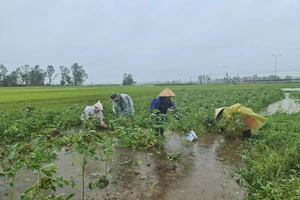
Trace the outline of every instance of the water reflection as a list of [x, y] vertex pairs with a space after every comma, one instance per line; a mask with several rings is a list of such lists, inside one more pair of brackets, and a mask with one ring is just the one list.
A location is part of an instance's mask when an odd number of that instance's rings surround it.
[[290, 91], [300, 91], [300, 88], [281, 88], [282, 90], [287, 92]]
[[[297, 112], [299, 112], [300, 110], [300, 105], [296, 103], [298, 101], [293, 99], [292, 100], [289, 96], [289, 92], [285, 93], [285, 97], [284, 99], [271, 104], [265, 108], [260, 111], [259, 113], [262, 115], [269, 115], [273, 114], [277, 111], [282, 111], [290, 113]], [[299, 88], [295, 88], [295, 89], [299, 89], [300, 90]]]
[[[222, 161], [226, 158], [232, 159], [232, 161], [239, 161], [240, 156], [236, 154], [236, 147], [237, 149], [241, 141], [227, 139], [220, 135], [210, 134], [208, 135], [200, 136], [197, 141], [190, 143], [182, 144], [178, 143], [170, 146], [175, 146], [183, 152], [181, 163], [184, 167], [180, 177], [173, 177], [174, 180], [170, 187], [165, 188], [166, 192], [163, 199], [237, 199], [241, 199], [245, 191], [242, 190], [239, 185], [232, 180], [230, 173], [233, 169], [231, 165], [224, 164]], [[179, 138], [173, 141], [181, 141], [178, 135], [175, 136]], [[236, 145], [229, 145], [231, 144], [238, 144]]]

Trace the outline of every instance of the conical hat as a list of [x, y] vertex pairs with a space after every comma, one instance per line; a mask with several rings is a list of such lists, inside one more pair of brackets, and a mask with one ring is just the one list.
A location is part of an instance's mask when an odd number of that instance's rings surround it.
[[167, 97], [176, 96], [169, 88], [165, 88], [158, 96], [163, 97]]
[[223, 107], [215, 109], [215, 119], [216, 119], [218, 115], [225, 107]]

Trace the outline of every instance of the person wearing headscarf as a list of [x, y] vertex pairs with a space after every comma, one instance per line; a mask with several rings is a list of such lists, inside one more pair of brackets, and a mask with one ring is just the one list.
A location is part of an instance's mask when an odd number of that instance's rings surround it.
[[115, 112], [116, 117], [123, 116], [134, 115], [134, 111], [133, 102], [131, 98], [128, 94], [124, 94], [112, 93], [110, 96], [110, 100], [112, 103], [112, 107], [114, 114]]
[[102, 111], [103, 109], [103, 105], [102, 105], [99, 100], [97, 103], [92, 106], [86, 106], [81, 116], [81, 120], [84, 121], [90, 118], [98, 118], [99, 120], [100, 125], [105, 128], [109, 127], [105, 124], [103, 120], [104, 118]]

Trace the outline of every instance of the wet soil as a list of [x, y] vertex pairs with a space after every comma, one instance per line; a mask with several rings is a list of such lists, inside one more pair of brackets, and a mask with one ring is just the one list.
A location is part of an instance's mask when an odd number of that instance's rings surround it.
[[[188, 200], [209, 199], [229, 199], [227, 200], [241, 199], [246, 191], [232, 179], [231, 173], [237, 165], [243, 165], [237, 150], [240, 145], [240, 141], [236, 139], [226, 139], [222, 136], [213, 134], [202, 136], [190, 143], [177, 134], [169, 132], [170, 137], [166, 139], [165, 145], [158, 151], [141, 152], [130, 149], [120, 148], [115, 149], [116, 156], [107, 162], [107, 171], [109, 171], [107, 178], [110, 182], [108, 186], [104, 189], [97, 188], [93, 191], [89, 189], [88, 184], [92, 181], [98, 180], [101, 174], [105, 172], [106, 163], [92, 160], [88, 160], [85, 171], [85, 199], [114, 199], [135, 200], [140, 199], [155, 200], [159, 199], [170, 200], [180, 200], [184, 199]], [[69, 194], [73, 192], [77, 195], [73, 199], [81, 199], [82, 193], [82, 171], [80, 167], [82, 157], [76, 153], [61, 151], [56, 162], [59, 170], [58, 175], [62, 176], [66, 179], [73, 176], [77, 185], [74, 189], [69, 186], [62, 188], [58, 188], [57, 193], [64, 193]], [[19, 173], [14, 195], [14, 199], [20, 199], [21, 193], [35, 183], [38, 178], [30, 171], [24, 170]], [[167, 159], [167, 155], [176, 155], [181, 154], [181, 158], [177, 161]], [[2, 196], [2, 199], [8, 199], [8, 196]]]

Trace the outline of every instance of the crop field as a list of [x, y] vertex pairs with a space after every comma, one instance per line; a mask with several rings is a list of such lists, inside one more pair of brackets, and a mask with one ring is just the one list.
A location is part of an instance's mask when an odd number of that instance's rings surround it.
[[[272, 103], [284, 99], [285, 93], [279, 88], [297, 88], [300, 84], [256, 84], [234, 85], [188, 85], [168, 86], [123, 86], [35, 87], [0, 88], [0, 127], [1, 141], [0, 160], [1, 164], [0, 173], [0, 186], [9, 186], [4, 199], [122, 199], [126, 199], [126, 195], [119, 197], [113, 188], [118, 186], [118, 182], [112, 173], [107, 164], [116, 159], [120, 159], [121, 155], [116, 155], [116, 149], [126, 149], [132, 151], [150, 152], [159, 155], [170, 135], [161, 136], [156, 134], [149, 109], [150, 102], [155, 97], [166, 87], [170, 88], [176, 95], [172, 99], [177, 107], [176, 115], [180, 116], [181, 120], [175, 119], [173, 111], [168, 113], [168, 120], [161, 127], [175, 134], [181, 138], [191, 130], [195, 131], [200, 139], [191, 143], [187, 142], [183, 145], [189, 147], [199, 142], [201, 138], [210, 135], [220, 135], [240, 141], [238, 152], [244, 165], [235, 165], [231, 175], [232, 180], [247, 191], [244, 195], [243, 199], [300, 199], [300, 139], [298, 123], [300, 119], [299, 111], [292, 114], [279, 111], [271, 115], [266, 115], [268, 122], [256, 133], [250, 139], [242, 139], [235, 135], [234, 129], [229, 133], [220, 133], [218, 124], [215, 120], [214, 113], [216, 108], [232, 105], [238, 103], [251, 108], [255, 113]], [[79, 161], [81, 175], [79, 180], [59, 173], [55, 162], [61, 150], [80, 154]], [[135, 112], [134, 116], [115, 118], [109, 99], [111, 92], [126, 93], [132, 97], [134, 104]], [[95, 104], [99, 99], [103, 105], [104, 121], [110, 126], [106, 129], [101, 127], [93, 120], [81, 122], [80, 116], [85, 106]], [[186, 166], [181, 162], [181, 152], [174, 152], [165, 156], [165, 160], [172, 164], [173, 173]], [[149, 195], [159, 190], [158, 183], [146, 184], [144, 189], [148, 195], [143, 199], [164, 199], [162, 194], [154, 196]], [[23, 185], [24, 190], [18, 192], [16, 185], [20, 185], [20, 174], [24, 169], [34, 172], [35, 177], [27, 178]], [[130, 162], [122, 161], [122, 166], [126, 165], [130, 169], [143, 164], [138, 159]], [[104, 164], [101, 172], [90, 166], [91, 160], [96, 160]], [[300, 99], [300, 92], [295, 91], [290, 93], [290, 98]], [[100, 198], [92, 197], [92, 191], [103, 191]], [[86, 174], [86, 170], [98, 178], [90, 179]], [[134, 191], [134, 187], [126, 185], [127, 189]], [[71, 188], [77, 188], [75, 192]], [[72, 130], [72, 134], [67, 133]]]
[[[127, 93], [134, 98], [140, 98], [141, 96], [150, 98], [149, 101], [165, 88], [164, 86], [119, 86], [121, 87], [115, 86], [94, 86], [78, 87], [70, 86], [68, 87], [32, 87], [0, 88], [0, 110], [5, 111], [17, 111], [27, 106], [31, 106], [39, 108], [63, 108], [75, 104], [82, 106], [90, 104], [90, 105], [99, 100], [105, 105], [109, 105], [109, 97], [112, 92], [118, 92]], [[241, 90], [245, 88], [249, 89], [264, 88], [297, 87], [298, 84], [279, 84], [273, 85], [269, 84], [263, 85], [250, 84], [248, 85], [195, 85], [173, 86], [169, 87], [175, 92], [190, 91], [202, 91], [213, 90], [221, 92], [225, 92], [224, 89], [228, 90]]]

